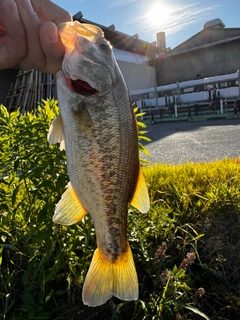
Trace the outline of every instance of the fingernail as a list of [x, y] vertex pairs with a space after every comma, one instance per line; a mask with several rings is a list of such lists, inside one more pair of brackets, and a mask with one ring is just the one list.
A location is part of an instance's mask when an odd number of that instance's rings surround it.
[[59, 39], [58, 31], [56, 26], [55, 25], [51, 25], [53, 26], [48, 30], [48, 34], [49, 38], [52, 43], [56, 43]]
[[12, 14], [16, 20], [20, 20], [20, 18], [17, 6], [15, 2], [13, 1], [12, 0], [11, 9]]
[[25, 11], [29, 14], [35, 14], [35, 12], [30, 1], [31, 0], [22, 0], [21, 3], [21, 4]]

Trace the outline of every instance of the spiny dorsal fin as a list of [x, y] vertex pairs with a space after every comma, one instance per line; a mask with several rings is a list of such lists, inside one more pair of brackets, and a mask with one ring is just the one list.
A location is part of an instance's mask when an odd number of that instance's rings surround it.
[[78, 222], [88, 213], [81, 203], [77, 195], [70, 182], [67, 186], [67, 189], [63, 194], [60, 200], [56, 206], [55, 212], [53, 218], [53, 222], [63, 225], [70, 225], [74, 224]]
[[150, 207], [150, 203], [148, 191], [143, 174], [141, 168], [140, 168], [138, 180], [135, 192], [130, 204], [136, 208], [142, 213], [147, 213]]
[[83, 293], [82, 295], [83, 303], [89, 306], [98, 306], [107, 302], [113, 295], [122, 300], [138, 300], [138, 280], [136, 271], [130, 246], [128, 243], [127, 251], [117, 258], [117, 260], [113, 262], [106, 259], [99, 249], [95, 250], [89, 270], [87, 274], [83, 288]]
[[49, 143], [52, 144], [60, 143], [60, 150], [66, 149], [65, 148], [65, 144], [63, 130], [63, 124], [61, 114], [59, 114], [55, 120], [52, 123], [49, 129], [49, 131], [47, 137]]

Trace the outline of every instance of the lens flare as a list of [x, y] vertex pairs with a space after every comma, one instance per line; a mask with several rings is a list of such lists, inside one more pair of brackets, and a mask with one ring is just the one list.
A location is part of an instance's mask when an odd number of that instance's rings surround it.
[[150, 23], [154, 26], [156, 26], [163, 25], [169, 18], [170, 12], [170, 8], [165, 5], [161, 4], [157, 4], [150, 8], [150, 9], [147, 14], [147, 18]]

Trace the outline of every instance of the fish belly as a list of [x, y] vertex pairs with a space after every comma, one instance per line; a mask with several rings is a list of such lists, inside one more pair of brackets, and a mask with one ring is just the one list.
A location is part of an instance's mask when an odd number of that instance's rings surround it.
[[[71, 183], [82, 205], [91, 216], [96, 231], [97, 245], [83, 288], [83, 302], [90, 306], [101, 305], [114, 295], [123, 300], [136, 300], [138, 296], [138, 280], [130, 247], [127, 238], [127, 218], [128, 206], [135, 192], [139, 173], [139, 162], [137, 130], [135, 117], [128, 97], [119, 95], [119, 92], [113, 92], [111, 96], [101, 99], [95, 106], [83, 104], [73, 111], [69, 108], [61, 107], [66, 105], [63, 100], [60, 105], [63, 123], [68, 172]], [[67, 97], [63, 95], [62, 100]]]

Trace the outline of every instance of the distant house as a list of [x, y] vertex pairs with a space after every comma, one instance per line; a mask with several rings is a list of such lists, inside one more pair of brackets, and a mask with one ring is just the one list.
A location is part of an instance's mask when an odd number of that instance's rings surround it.
[[204, 24], [204, 29], [170, 51], [160, 54], [156, 61], [157, 86], [179, 82], [214, 76], [227, 74], [236, 72], [240, 67], [240, 28], [226, 28], [224, 23], [219, 19], [215, 19]]

